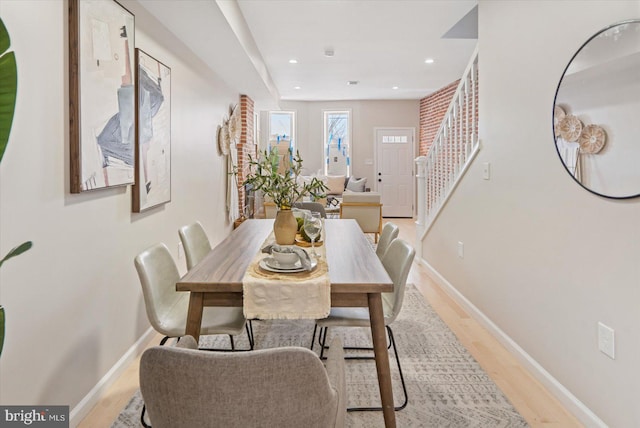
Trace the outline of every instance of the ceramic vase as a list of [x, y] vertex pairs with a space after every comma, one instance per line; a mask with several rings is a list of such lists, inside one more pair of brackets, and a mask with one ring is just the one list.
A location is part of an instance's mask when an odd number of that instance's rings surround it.
[[295, 238], [297, 231], [298, 225], [291, 209], [279, 209], [277, 212], [273, 227], [276, 243], [280, 245], [291, 245], [295, 243]]

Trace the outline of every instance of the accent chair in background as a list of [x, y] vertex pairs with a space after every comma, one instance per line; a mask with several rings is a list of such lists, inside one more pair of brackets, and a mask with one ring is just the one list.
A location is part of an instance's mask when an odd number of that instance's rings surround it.
[[375, 242], [378, 243], [378, 237], [381, 232], [382, 226], [382, 212], [381, 195], [377, 192], [357, 192], [345, 191], [342, 196], [342, 201], [340, 205], [340, 218], [345, 219], [355, 219], [358, 223], [364, 233], [371, 233], [375, 234]]
[[325, 208], [323, 204], [318, 202], [297, 202], [293, 204], [294, 208], [311, 211], [312, 212], [317, 212], [321, 214], [321, 218], [326, 218], [326, 213]]

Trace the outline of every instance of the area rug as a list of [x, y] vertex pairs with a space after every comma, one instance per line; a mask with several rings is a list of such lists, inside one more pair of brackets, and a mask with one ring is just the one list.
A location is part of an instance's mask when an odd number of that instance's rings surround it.
[[[528, 425], [503, 394], [413, 285], [407, 286], [402, 310], [392, 326], [400, 356], [402, 368], [409, 395], [409, 402], [406, 408], [396, 413], [397, 427], [527, 427]], [[253, 321], [257, 349], [284, 346], [298, 346], [309, 347], [313, 330], [313, 321]], [[375, 361], [349, 360], [346, 364], [348, 407], [380, 405], [375, 365]], [[139, 417], [142, 407], [142, 401], [138, 391], [113, 424], [111, 428], [140, 427]], [[347, 426], [361, 428], [384, 427], [382, 412], [349, 412], [347, 416]], [[371, 346], [369, 329], [350, 328], [344, 329], [334, 328], [330, 336], [339, 335], [347, 346]], [[392, 351], [389, 353], [395, 404], [401, 403], [403, 397], [400, 380]], [[200, 347], [219, 347], [228, 346], [228, 337], [218, 336], [201, 337]], [[247, 347], [246, 336], [237, 337], [237, 347]], [[314, 349], [320, 351], [316, 342]]]

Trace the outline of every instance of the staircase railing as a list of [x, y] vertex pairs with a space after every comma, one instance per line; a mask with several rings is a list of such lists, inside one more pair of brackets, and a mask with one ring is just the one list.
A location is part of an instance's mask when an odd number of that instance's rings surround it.
[[422, 232], [419, 240], [423, 240], [429, 228], [438, 215], [462, 176], [479, 150], [478, 129], [478, 49], [477, 46], [458, 86], [434, 140], [426, 156], [422, 156], [416, 159], [418, 184], [418, 225]]

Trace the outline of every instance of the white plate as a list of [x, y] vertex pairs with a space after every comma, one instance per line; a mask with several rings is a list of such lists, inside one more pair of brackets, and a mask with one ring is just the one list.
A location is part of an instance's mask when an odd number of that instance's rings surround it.
[[[296, 262], [292, 267], [280, 268], [278, 264], [272, 257], [266, 257], [260, 261], [259, 266], [263, 269], [271, 272], [282, 273], [296, 273], [306, 271], [302, 266], [300, 261]], [[311, 262], [311, 270], [317, 266], [317, 261], [312, 259]]]

